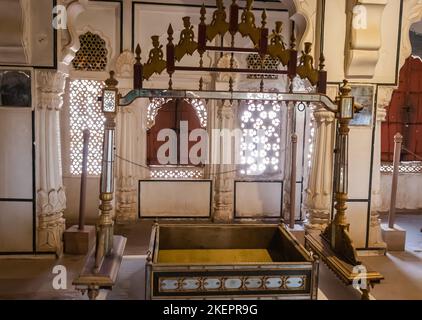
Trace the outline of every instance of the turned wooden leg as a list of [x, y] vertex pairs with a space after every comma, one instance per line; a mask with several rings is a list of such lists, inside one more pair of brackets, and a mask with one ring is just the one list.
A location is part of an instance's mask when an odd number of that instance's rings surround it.
[[95, 286], [89, 287], [87, 293], [87, 294], [89, 298], [89, 300], [96, 300], [97, 296], [98, 298], [99, 292], [99, 287]]
[[366, 286], [366, 288], [365, 289], [361, 289], [362, 293], [361, 300], [370, 300], [370, 296], [369, 296], [371, 284], [368, 280]]

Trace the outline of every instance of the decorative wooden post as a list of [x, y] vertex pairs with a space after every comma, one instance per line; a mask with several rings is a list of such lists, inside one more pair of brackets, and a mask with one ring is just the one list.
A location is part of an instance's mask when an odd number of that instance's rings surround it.
[[99, 208], [101, 212], [100, 220], [97, 226], [97, 241], [95, 265], [96, 271], [100, 268], [104, 257], [112, 252], [113, 246], [113, 227], [114, 223], [112, 217], [112, 213], [113, 207], [112, 202], [114, 194], [114, 158], [115, 120], [117, 111], [118, 99], [118, 90], [117, 88], [118, 82], [114, 77], [114, 72], [110, 71], [110, 78], [105, 81], [106, 86], [103, 91], [102, 104], [102, 110], [106, 119], [104, 129], [103, 151], [102, 168], [100, 184], [100, 197], [101, 203]]
[[292, 148], [291, 153], [292, 151], [291, 158], [291, 169], [290, 192], [290, 219], [289, 226], [292, 231], [295, 227], [296, 199], [296, 174], [297, 170], [296, 166], [297, 150], [297, 142], [298, 138], [296, 133], [291, 134], [291, 142]]
[[133, 88], [136, 89], [142, 89], [143, 87], [143, 66], [141, 62], [141, 49], [139, 45], [140, 44], [138, 44], [135, 51], [135, 57], [134, 72], [133, 81], [134, 79]]
[[85, 224], [85, 215], [86, 193], [87, 171], [87, 167], [89, 148], [90, 130], [86, 128], [83, 132], [83, 148], [82, 171], [81, 177], [80, 196], [79, 219], [79, 230], [84, 230]]
[[389, 222], [389, 228], [394, 229], [395, 218], [396, 208], [396, 201], [398, 181], [399, 169], [400, 162], [403, 137], [400, 133], [396, 133], [394, 137], [395, 146], [394, 151], [393, 173], [392, 180], [391, 195], [390, 199]]
[[173, 34], [174, 32], [171, 24], [170, 24], [167, 31], [168, 37], [168, 43], [166, 47], [166, 66], [167, 72], [169, 75], [169, 88], [167, 89], [171, 90], [173, 89], [172, 85], [173, 85], [172, 77], [175, 70], [175, 47], [173, 43]]
[[348, 195], [348, 154], [349, 122], [353, 119], [354, 109], [354, 98], [350, 96], [351, 88], [348, 84], [347, 80], [344, 80], [344, 84], [340, 89], [340, 96], [335, 99], [338, 105], [337, 117], [338, 123], [335, 156], [334, 179], [335, 183], [334, 187], [335, 195], [335, 208], [336, 212], [334, 220], [331, 222], [322, 235], [330, 244], [333, 250], [354, 265], [359, 264], [355, 248], [353, 246], [351, 238], [349, 234], [349, 225], [347, 221], [346, 215]]
[[317, 89], [318, 93], [325, 94], [327, 93], [327, 71], [324, 70], [325, 64], [325, 58], [323, 54], [324, 53], [321, 53], [319, 61], [318, 81], [317, 85]]
[[288, 64], [288, 77], [290, 81], [289, 82], [289, 92], [293, 94], [293, 79], [296, 77], [297, 73], [297, 67], [298, 53], [296, 49], [295, 27], [295, 23], [293, 20], [292, 23], [292, 27], [290, 43], [290, 51], [289, 49], [290, 58]]

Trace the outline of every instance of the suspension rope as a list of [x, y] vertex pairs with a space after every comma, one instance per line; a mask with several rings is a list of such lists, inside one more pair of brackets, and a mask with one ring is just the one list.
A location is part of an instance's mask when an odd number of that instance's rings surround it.
[[[151, 172], [151, 168], [147, 166], [143, 165], [127, 159], [117, 154], [115, 154], [115, 157], [123, 161], [131, 164], [142, 168], [147, 170]], [[234, 173], [240, 171], [237, 169], [228, 171], [216, 173], [211, 173], [208, 175], [213, 176], [217, 176], [225, 174]], [[183, 169], [183, 167], [176, 167], [176, 169]], [[165, 167], [162, 168], [166, 169]]]
[[422, 157], [414, 153], [410, 150], [403, 146], [402, 145], [402, 149], [409, 153], [416, 158], [421, 161], [422, 161]]

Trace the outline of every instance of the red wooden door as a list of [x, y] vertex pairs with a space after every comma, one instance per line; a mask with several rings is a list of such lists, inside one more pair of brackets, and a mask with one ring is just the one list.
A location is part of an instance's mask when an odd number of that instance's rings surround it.
[[[399, 85], [398, 89], [394, 91], [390, 104], [387, 110], [387, 121], [382, 124], [382, 135], [381, 156], [383, 162], [392, 162], [394, 151], [394, 136], [398, 131], [404, 136], [403, 145], [405, 147], [402, 152], [402, 161], [414, 161], [419, 160], [411, 153], [422, 156], [422, 62], [420, 58], [409, 57], [400, 72]], [[409, 149], [412, 153], [404, 150]]]
[[[177, 162], [172, 165], [179, 164], [192, 165], [187, 155], [180, 155], [180, 149], [181, 139], [187, 139], [192, 131], [196, 129], [200, 129], [201, 127], [199, 119], [193, 106], [185, 100], [171, 100], [162, 106], [159, 110], [156, 116], [154, 125], [151, 129], [147, 131], [147, 161], [148, 165], [162, 165], [158, 160], [157, 156], [159, 148], [168, 141], [158, 141], [158, 134], [163, 129], [173, 129], [177, 136]], [[181, 122], [187, 122], [187, 137], [180, 136]], [[196, 141], [188, 141], [188, 152], [192, 146], [196, 144]], [[167, 150], [166, 155], [167, 157], [169, 155]]]

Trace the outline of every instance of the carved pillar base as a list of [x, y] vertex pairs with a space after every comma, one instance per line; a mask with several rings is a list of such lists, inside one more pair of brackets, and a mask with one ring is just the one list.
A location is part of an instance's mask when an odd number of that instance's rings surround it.
[[63, 247], [62, 236], [65, 229], [65, 218], [64, 220], [63, 215], [60, 211], [59, 213], [55, 213], [46, 215], [39, 215], [37, 223], [37, 252], [54, 252], [59, 257], [63, 254]]
[[[234, 179], [235, 175], [234, 171], [236, 167], [235, 162], [235, 151], [225, 142], [221, 140], [213, 142], [216, 143], [214, 150], [213, 151], [219, 150], [220, 154], [219, 162], [216, 166], [216, 175], [214, 181], [214, 208], [212, 220], [218, 223], [227, 223], [232, 222], [234, 215], [233, 210], [234, 188]], [[221, 130], [233, 130], [234, 126], [234, 116], [235, 112], [234, 107], [231, 103], [227, 102], [218, 106], [217, 118], [218, 122], [218, 128]]]
[[392, 95], [396, 87], [388, 86], [380, 86], [378, 90], [378, 96], [377, 107], [375, 144], [374, 148], [373, 171], [372, 188], [371, 211], [368, 246], [372, 248], [386, 248], [386, 243], [382, 240], [381, 226], [381, 222], [379, 218], [379, 213], [381, 205], [381, 174], [380, 170], [381, 166], [381, 130], [382, 122], [386, 120], [387, 113], [386, 109], [390, 103]]
[[[137, 200], [138, 196], [138, 191], [137, 180], [145, 178], [141, 173], [141, 168], [132, 163], [138, 163], [146, 166], [146, 158], [143, 149], [138, 146], [144, 146], [146, 142], [146, 107], [145, 102], [140, 99], [135, 101], [132, 105], [120, 108], [117, 115], [116, 128], [116, 153], [118, 156], [116, 160], [116, 170], [115, 174], [116, 182], [115, 204], [116, 208], [115, 213], [115, 223], [122, 224], [130, 223], [137, 220], [138, 216]], [[133, 84], [133, 66], [135, 58], [132, 52], [124, 51], [118, 58], [116, 62], [116, 71], [119, 78], [120, 88], [120, 92], [124, 95], [128, 93], [132, 88]]]
[[332, 189], [333, 154], [334, 142], [334, 129], [335, 117], [334, 113], [322, 109], [318, 109], [313, 112], [315, 131], [315, 135], [313, 141], [314, 146], [313, 149], [311, 166], [309, 172], [308, 184], [304, 194], [305, 200], [302, 209], [306, 217], [305, 226], [306, 230], [317, 230], [321, 231], [325, 229], [330, 221]]
[[36, 247], [38, 252], [53, 252], [60, 256], [63, 251], [62, 235], [65, 229], [65, 220], [63, 217], [63, 212], [66, 206], [66, 197], [63, 185], [61, 167], [60, 134], [59, 116], [63, 101], [62, 96], [64, 92], [66, 74], [50, 70], [36, 70], [36, 82], [37, 90], [36, 94], [37, 106], [35, 110], [35, 116], [36, 162], [36, 174], [37, 206], [36, 210], [37, 216], [37, 230]]
[[[233, 221], [233, 181], [233, 177], [229, 176], [232, 174], [225, 174], [221, 175], [217, 175], [215, 182], [214, 212], [212, 220], [217, 223], [229, 223]], [[229, 165], [221, 165], [219, 170], [216, 172], [223, 172], [230, 171], [229, 167], [233, 167]]]
[[137, 220], [137, 203], [136, 199], [137, 195], [137, 189], [127, 189], [123, 188], [117, 190], [116, 195], [116, 223], [121, 224], [129, 223]]
[[305, 226], [306, 230], [316, 230], [321, 231], [325, 230], [330, 220], [330, 212], [329, 210], [325, 210], [311, 209], [304, 206], [303, 210], [305, 214], [306, 220]]
[[368, 246], [371, 248], [387, 248], [387, 244], [383, 241], [381, 229], [381, 221], [379, 218], [379, 214], [376, 212], [371, 212], [369, 236]]

